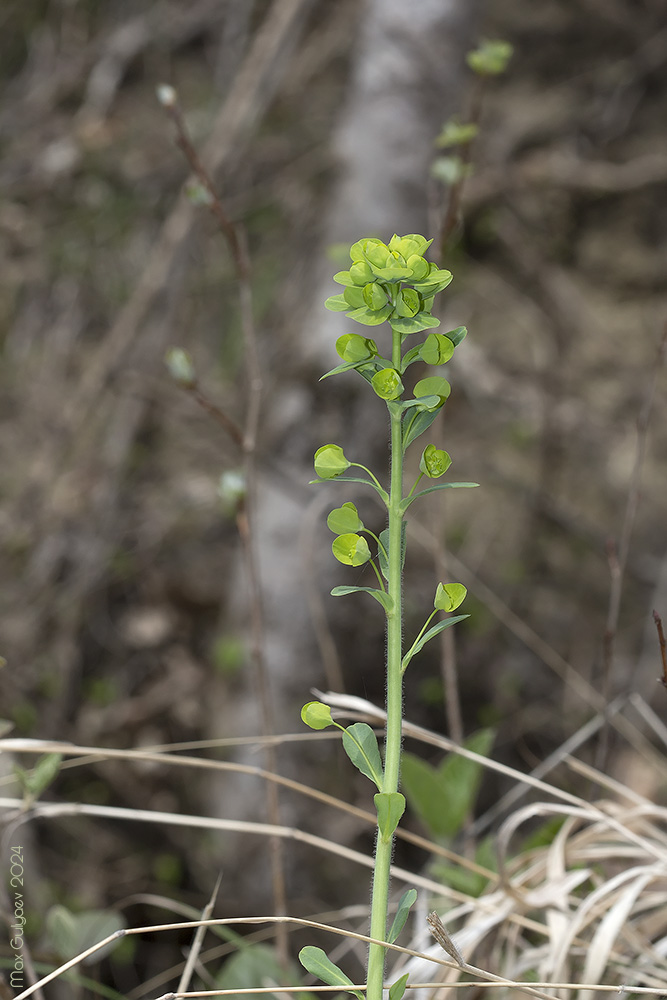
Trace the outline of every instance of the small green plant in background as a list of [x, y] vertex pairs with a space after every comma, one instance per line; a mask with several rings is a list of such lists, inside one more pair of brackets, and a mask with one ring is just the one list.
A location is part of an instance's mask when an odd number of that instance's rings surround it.
[[[403, 379], [410, 365], [420, 362], [435, 368], [446, 363], [467, 333], [462, 326], [445, 334], [430, 332], [418, 345], [410, 346], [412, 335], [435, 330], [441, 322], [431, 314], [435, 296], [449, 285], [453, 275], [424, 257], [431, 242], [420, 235], [393, 236], [387, 245], [375, 237], [359, 240], [350, 248], [351, 268], [334, 275], [345, 291], [328, 299], [325, 305], [368, 327], [389, 323], [392, 343], [385, 357], [374, 339], [349, 332], [335, 342], [342, 363], [322, 378], [355, 370], [387, 406], [390, 430], [390, 474], [386, 489], [372, 471], [347, 457], [337, 444], [326, 444], [315, 453], [316, 482], [340, 481], [366, 485], [377, 493], [388, 512], [387, 528], [377, 536], [364, 525], [351, 501], [331, 511], [326, 522], [336, 537], [331, 548], [337, 561], [355, 568], [369, 563], [378, 586], [338, 586], [331, 592], [336, 597], [358, 592], [369, 594], [385, 610], [387, 643], [386, 660], [387, 721], [383, 755], [373, 730], [363, 722], [345, 728], [334, 721], [328, 705], [311, 701], [302, 708], [302, 721], [317, 731], [333, 724], [343, 731], [343, 746], [352, 763], [376, 786], [377, 831], [372, 892], [370, 936], [377, 942], [393, 943], [401, 932], [417, 893], [412, 889], [404, 894], [391, 927], [387, 929], [390, 870], [394, 835], [407, 803], [400, 789], [403, 678], [411, 661], [431, 639], [468, 615], [450, 616], [430, 625], [438, 612], [450, 615], [462, 604], [467, 590], [459, 583], [438, 583], [432, 610], [416, 637], [403, 648], [402, 574], [406, 551], [406, 514], [412, 503], [428, 493], [451, 488], [474, 487], [475, 483], [445, 482], [434, 484], [450, 469], [450, 454], [430, 443], [422, 449], [418, 475], [408, 492], [404, 492], [404, 459], [407, 449], [430, 427], [450, 394], [450, 383], [440, 374], [418, 380], [411, 399], [407, 397]], [[352, 982], [317, 948], [305, 947], [299, 955], [305, 968], [328, 984], [348, 988]], [[382, 1000], [385, 948], [379, 943], [370, 945], [367, 972], [368, 1000]], [[406, 988], [406, 975], [391, 986], [390, 1000], [399, 1000]], [[344, 475], [350, 470], [360, 470], [361, 474]]]

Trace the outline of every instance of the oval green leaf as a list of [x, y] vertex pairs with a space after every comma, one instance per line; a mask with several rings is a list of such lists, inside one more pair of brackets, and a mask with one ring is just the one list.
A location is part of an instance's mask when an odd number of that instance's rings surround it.
[[351, 464], [344, 455], [342, 448], [336, 445], [329, 444], [321, 447], [316, 451], [314, 458], [314, 466], [316, 474], [323, 480], [327, 480], [335, 478], [350, 468]]
[[449, 396], [451, 391], [451, 386], [447, 380], [439, 376], [432, 376], [419, 381], [415, 386], [414, 391], [414, 397], [419, 398], [431, 395], [437, 395], [446, 400]]
[[376, 784], [377, 788], [381, 791], [383, 779], [382, 764], [377, 739], [372, 729], [366, 723], [356, 723], [343, 731], [343, 746], [350, 760], [358, 770]]
[[301, 718], [304, 723], [312, 729], [317, 730], [323, 730], [333, 723], [330, 707], [318, 701], [311, 701], [303, 706], [301, 710]]
[[327, 525], [331, 531], [338, 535], [353, 532], [363, 531], [364, 525], [358, 515], [356, 507], [352, 502], [348, 502], [339, 507], [331, 511], [327, 519]]
[[374, 797], [378, 820], [378, 826], [382, 840], [388, 844], [396, 829], [405, 810], [406, 801], [403, 795], [397, 791], [390, 793], [378, 793]]
[[327, 985], [340, 987], [352, 994], [360, 1000], [364, 1000], [364, 996], [361, 992], [347, 988], [353, 986], [352, 981], [328, 957], [322, 949], [312, 946], [305, 946], [299, 953], [299, 961], [306, 971], [315, 976]]

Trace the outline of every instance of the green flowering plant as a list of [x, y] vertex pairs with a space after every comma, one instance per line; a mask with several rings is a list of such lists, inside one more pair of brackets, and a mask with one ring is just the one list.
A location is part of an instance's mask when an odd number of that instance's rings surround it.
[[401, 237], [394, 235], [388, 245], [375, 238], [363, 239], [352, 245], [350, 252], [352, 264], [349, 270], [339, 272], [333, 277], [336, 282], [346, 287], [344, 293], [327, 298], [325, 305], [329, 310], [346, 312], [350, 318], [364, 325], [375, 326], [387, 321], [403, 334], [417, 333], [427, 328], [440, 326], [440, 321], [430, 314], [434, 296], [452, 281], [452, 273], [425, 259], [424, 253], [432, 242], [419, 235], [412, 234]]
[[[433, 482], [444, 476], [453, 461], [447, 452], [430, 443], [422, 450], [418, 475], [409, 492], [404, 493], [403, 466], [406, 449], [429, 428], [451, 393], [450, 383], [440, 374], [432, 374], [416, 382], [411, 398], [407, 398], [403, 378], [409, 366], [417, 362], [435, 368], [446, 364], [467, 333], [463, 326], [444, 334], [429, 332], [422, 342], [404, 349], [411, 335], [439, 327], [440, 320], [431, 314], [435, 296], [449, 285], [453, 275], [425, 258], [431, 240], [414, 234], [400, 237], [395, 234], [387, 244], [376, 238], [359, 239], [350, 249], [351, 267], [333, 278], [345, 291], [327, 299], [325, 306], [365, 326], [379, 326], [386, 321], [391, 329], [391, 350], [384, 357], [374, 339], [354, 333], [343, 334], [335, 344], [342, 363], [321, 378], [356, 371], [387, 406], [390, 429], [390, 475], [385, 485], [365, 466], [349, 459], [338, 444], [324, 444], [315, 454], [316, 483], [334, 481], [371, 486], [388, 510], [387, 527], [377, 536], [362, 522], [354, 503], [348, 501], [330, 511], [326, 523], [335, 536], [331, 552], [341, 564], [357, 568], [369, 565], [378, 586], [335, 586], [332, 596], [366, 593], [382, 606], [386, 619], [387, 723], [383, 754], [373, 729], [361, 722], [344, 728], [332, 718], [330, 708], [320, 702], [310, 702], [302, 708], [302, 720], [316, 731], [332, 724], [342, 730], [342, 746], [353, 764], [376, 786], [375, 803], [378, 823], [373, 876], [370, 936], [377, 942], [394, 943], [417, 896], [413, 889], [405, 893], [399, 904], [399, 915], [387, 929], [389, 881], [394, 835], [405, 808], [405, 798], [399, 790], [401, 747], [403, 677], [410, 662], [433, 637], [468, 616], [451, 616], [467, 596], [465, 587], [458, 583], [437, 583], [432, 611], [414, 640], [403, 653], [402, 576], [406, 552], [406, 513], [411, 504], [426, 494], [445, 489], [477, 486], [468, 482], [441, 482], [416, 490], [422, 479]], [[299, 957], [305, 968], [328, 984], [344, 988], [352, 982], [319, 948], [305, 947]], [[375, 943], [369, 947], [366, 996], [371, 1000], [382, 1000], [385, 948]], [[404, 976], [390, 987], [390, 1000], [402, 1000], [408, 977]], [[437, 613], [450, 615], [430, 625]]]

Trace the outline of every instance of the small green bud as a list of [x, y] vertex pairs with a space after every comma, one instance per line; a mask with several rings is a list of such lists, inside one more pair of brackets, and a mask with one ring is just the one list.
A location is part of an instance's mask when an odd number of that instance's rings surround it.
[[423, 451], [420, 462], [420, 471], [430, 478], [438, 478], [444, 474], [451, 464], [452, 460], [448, 453], [441, 449], [437, 449], [435, 445], [429, 443]]
[[318, 701], [311, 701], [303, 706], [301, 710], [301, 719], [306, 725], [315, 730], [323, 730], [333, 723], [330, 707]]
[[196, 384], [196, 377], [193, 363], [190, 354], [186, 351], [180, 348], [172, 347], [167, 350], [165, 358], [165, 363], [172, 378], [178, 383], [186, 388], [193, 388]]
[[416, 234], [409, 234], [402, 237], [394, 235], [389, 243], [389, 249], [398, 253], [406, 260], [413, 255], [423, 256], [424, 252], [431, 244], [434, 240], [427, 240], [423, 236]]
[[369, 360], [376, 356], [378, 352], [377, 344], [370, 338], [365, 338], [357, 334], [345, 334], [337, 339], [336, 344], [336, 351], [343, 360], [347, 362], [359, 362], [367, 359]]
[[246, 495], [247, 491], [247, 487], [245, 477], [241, 470], [228, 470], [221, 475], [218, 486], [218, 495], [222, 501], [226, 511], [231, 514], [235, 514]]
[[173, 86], [166, 84], [160, 84], [156, 89], [157, 100], [166, 108], [170, 108], [174, 107], [177, 101], [177, 93]]
[[513, 48], [511, 44], [502, 40], [482, 40], [478, 48], [467, 55], [466, 60], [470, 68], [480, 76], [498, 75], [505, 71], [513, 53]]
[[335, 478], [347, 470], [351, 464], [344, 455], [342, 448], [336, 445], [329, 444], [321, 447], [316, 451], [314, 459], [314, 466], [316, 474], [322, 479], [327, 480]]
[[346, 565], [357, 566], [361, 566], [370, 560], [371, 556], [370, 550], [364, 537], [355, 533], [346, 533], [337, 537], [332, 544], [332, 550], [335, 557], [338, 561]]
[[453, 185], [458, 183], [471, 173], [471, 165], [465, 164], [459, 155], [437, 157], [433, 162], [430, 169], [431, 175], [437, 180], [447, 185]]
[[397, 296], [394, 315], [401, 317], [413, 317], [421, 310], [421, 302], [419, 294], [413, 289], [408, 287], [400, 290]]
[[448, 613], [455, 610], [461, 605], [467, 594], [466, 587], [458, 583], [445, 584], [439, 583], [436, 592], [434, 603], [434, 608]]
[[367, 307], [373, 311], [379, 310], [386, 306], [388, 301], [386, 292], [382, 285], [376, 282], [372, 282], [365, 285], [363, 289], [363, 298]]
[[438, 147], [443, 148], [470, 143], [476, 136], [478, 132], [478, 127], [475, 123], [463, 124], [456, 118], [452, 118], [443, 125], [440, 135], [436, 138], [435, 145]]
[[452, 357], [455, 348], [453, 343], [446, 335], [433, 333], [428, 335], [422, 346], [419, 348], [419, 355], [426, 364], [433, 365], [440, 365], [445, 363]]
[[404, 388], [399, 374], [395, 369], [389, 368], [378, 371], [371, 380], [372, 386], [377, 395], [386, 400], [393, 400], [398, 398], [402, 393]]

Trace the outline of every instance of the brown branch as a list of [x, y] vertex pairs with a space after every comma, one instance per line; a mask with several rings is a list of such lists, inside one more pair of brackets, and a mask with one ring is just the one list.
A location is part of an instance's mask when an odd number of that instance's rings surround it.
[[653, 610], [653, 616], [657, 631], [661, 654], [662, 662], [662, 677], [658, 678], [658, 679], [663, 686], [667, 688], [667, 646], [663, 629], [662, 620], [655, 610]]

